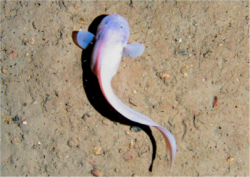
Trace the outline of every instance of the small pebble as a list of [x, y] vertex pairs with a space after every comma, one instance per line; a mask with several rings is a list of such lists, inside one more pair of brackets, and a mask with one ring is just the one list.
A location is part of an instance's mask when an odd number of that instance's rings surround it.
[[178, 54], [183, 55], [185, 55], [185, 50], [181, 49], [179, 51], [178, 49]]
[[213, 102], [213, 108], [219, 107], [218, 106], [218, 98], [219, 97], [215, 96]]
[[170, 74], [168, 73], [163, 73], [159, 76], [164, 79], [166, 78], [170, 78]]
[[100, 171], [96, 170], [91, 170], [91, 172], [94, 176], [98, 177], [102, 176], [102, 173]]
[[184, 73], [184, 75], [183, 73], [184, 77], [188, 77], [188, 73]]
[[119, 153], [123, 153], [124, 152], [123, 149], [119, 149], [118, 151]]
[[72, 138], [69, 140], [68, 141], [67, 145], [70, 147], [75, 147], [79, 144], [78, 143], [77, 139], [73, 138]]
[[17, 57], [17, 52], [16, 51], [12, 51], [10, 54], [10, 56], [14, 58]]
[[136, 153], [132, 150], [130, 150], [128, 151], [123, 154], [123, 158], [125, 161], [129, 161], [135, 158], [137, 154], [138, 153]]
[[141, 130], [141, 128], [137, 126], [131, 126], [130, 129], [131, 130], [135, 132], [140, 132]]
[[33, 38], [31, 38], [30, 44], [33, 44], [31, 45], [35, 44], [35, 39]]
[[12, 120], [16, 122], [20, 120], [21, 119], [17, 116], [16, 116], [13, 118], [14, 119]]
[[100, 146], [95, 146], [92, 148], [92, 152], [96, 155], [100, 155], [102, 152], [102, 150]]
[[132, 159], [132, 155], [130, 151], [128, 151], [123, 154], [123, 159], [126, 161], [130, 161]]
[[2, 73], [6, 74], [8, 71], [7, 72], [7, 67], [3, 67], [2, 69]]
[[23, 121], [22, 124], [27, 125], [28, 124], [27, 121]]
[[233, 161], [235, 159], [231, 157], [230, 157], [226, 160], [229, 162]]
[[132, 139], [129, 145], [129, 148], [132, 149], [133, 149], [134, 143]]

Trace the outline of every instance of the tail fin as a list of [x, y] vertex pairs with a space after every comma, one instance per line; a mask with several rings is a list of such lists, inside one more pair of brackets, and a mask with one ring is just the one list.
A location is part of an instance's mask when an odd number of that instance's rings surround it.
[[121, 101], [114, 93], [111, 86], [111, 81], [104, 78], [98, 77], [99, 83], [101, 87], [101, 89], [106, 99], [112, 106], [115, 109], [121, 114], [128, 119], [134, 122], [142, 124], [149, 126], [152, 126], [156, 128], [161, 132], [164, 137], [166, 144], [168, 155], [170, 162], [169, 166], [169, 170], [172, 171], [173, 166], [177, 148], [176, 143], [176, 141], [174, 137], [169, 131], [155, 123], [153, 120], [146, 116], [132, 109], [121, 102]]

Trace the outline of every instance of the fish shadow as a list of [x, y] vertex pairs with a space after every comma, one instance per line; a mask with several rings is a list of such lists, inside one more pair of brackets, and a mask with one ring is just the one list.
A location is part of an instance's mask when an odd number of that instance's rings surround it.
[[[155, 159], [156, 153], [156, 142], [149, 126], [144, 125], [133, 122], [129, 120], [122, 115], [113, 108], [106, 100], [104, 96], [101, 91], [98, 81], [97, 77], [92, 72], [90, 67], [91, 57], [94, 45], [89, 45], [87, 48], [82, 51], [81, 60], [82, 67], [83, 71], [83, 75], [82, 79], [85, 93], [90, 103], [94, 108], [97, 111], [103, 116], [111, 120], [111, 121], [118, 122], [125, 125], [132, 126], [136, 126], [142, 129], [149, 137], [151, 141], [153, 149], [152, 158], [151, 164], [148, 171], [152, 172], [153, 167], [153, 163]], [[95, 35], [97, 31], [98, 26], [102, 20], [106, 15], [101, 15], [97, 17], [96, 17], [90, 25], [88, 29], [88, 31], [94, 34]], [[79, 46], [76, 40], [76, 37], [77, 31], [73, 31], [72, 34], [72, 38], [74, 42], [77, 46]]]

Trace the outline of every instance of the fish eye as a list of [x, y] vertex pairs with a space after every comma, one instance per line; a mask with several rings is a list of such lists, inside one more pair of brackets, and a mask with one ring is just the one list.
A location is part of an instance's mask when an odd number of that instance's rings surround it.
[[121, 30], [123, 27], [124, 26], [120, 26]]

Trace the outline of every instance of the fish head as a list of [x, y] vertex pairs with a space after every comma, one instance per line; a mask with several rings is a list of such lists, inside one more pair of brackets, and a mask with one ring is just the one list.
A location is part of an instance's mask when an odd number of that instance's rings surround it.
[[96, 40], [102, 40], [106, 38], [110, 41], [108, 42], [113, 42], [117, 44], [122, 44], [124, 47], [127, 43], [130, 35], [129, 29], [129, 25], [126, 19], [120, 15], [118, 14], [112, 14], [107, 16], [106, 16], [101, 22], [98, 27], [97, 31]]

